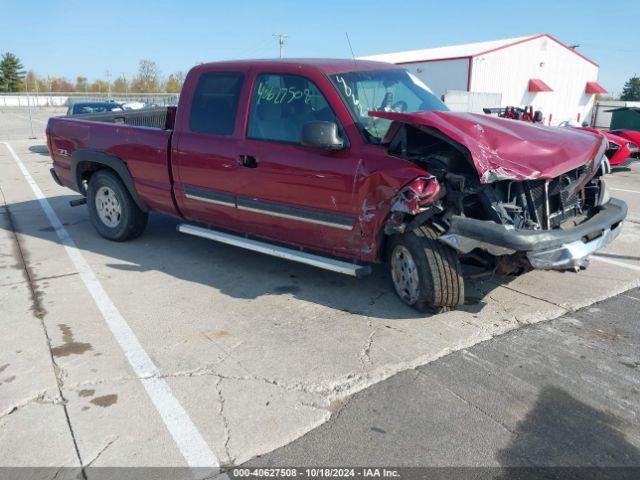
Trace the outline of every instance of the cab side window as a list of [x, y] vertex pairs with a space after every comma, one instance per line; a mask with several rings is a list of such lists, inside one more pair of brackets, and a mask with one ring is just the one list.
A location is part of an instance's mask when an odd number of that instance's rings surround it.
[[252, 96], [247, 134], [247, 138], [293, 143], [300, 143], [303, 125], [308, 122], [315, 121], [326, 121], [339, 123], [335, 115], [324, 96], [313, 82], [303, 76], [278, 74], [263, 74], [258, 76]]
[[238, 103], [244, 77], [242, 73], [213, 72], [201, 74], [195, 89], [189, 121], [190, 129], [193, 132], [217, 135], [231, 135], [234, 130]]

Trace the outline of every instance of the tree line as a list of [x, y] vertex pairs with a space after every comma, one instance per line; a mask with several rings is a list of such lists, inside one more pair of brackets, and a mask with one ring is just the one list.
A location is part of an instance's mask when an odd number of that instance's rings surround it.
[[26, 71], [18, 57], [9, 52], [2, 55], [0, 59], [0, 92], [48, 92], [65, 93], [69, 92], [102, 93], [122, 94], [129, 93], [180, 93], [185, 75], [182, 71], [163, 76], [156, 62], [147, 59], [139, 60], [138, 73], [128, 80], [124, 75], [116, 76], [113, 80], [99, 79], [89, 82], [86, 76], [77, 76], [74, 81], [64, 77], [46, 76], [39, 75], [33, 70]]
[[[103, 93], [111, 92], [116, 94], [131, 93], [179, 93], [185, 78], [184, 72], [179, 71], [163, 77], [157, 63], [151, 60], [145, 59], [139, 61], [138, 72], [133, 78], [128, 79], [123, 75], [115, 77], [113, 81], [102, 79], [98, 79], [91, 82], [84, 76], [77, 76], [74, 83], [64, 77], [40, 76], [32, 70], [26, 71], [18, 57], [8, 51], [0, 59], [0, 92], [22, 92], [26, 90], [30, 92], [70, 92]], [[619, 100], [632, 101], [640, 101], [640, 77], [635, 75], [626, 82]]]

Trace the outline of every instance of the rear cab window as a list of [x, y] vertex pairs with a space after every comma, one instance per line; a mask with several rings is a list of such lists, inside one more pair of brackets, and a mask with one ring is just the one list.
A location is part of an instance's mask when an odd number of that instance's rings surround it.
[[340, 123], [325, 97], [317, 86], [309, 79], [299, 75], [262, 73], [257, 76], [251, 99], [249, 118], [247, 129], [247, 138], [261, 140], [300, 144], [303, 124], [313, 121], [324, 121], [336, 123], [340, 133], [344, 136]]
[[244, 78], [244, 73], [228, 72], [211, 72], [202, 74], [199, 78], [194, 92], [189, 120], [189, 127], [192, 132], [216, 135], [232, 135], [234, 131], [239, 100]]

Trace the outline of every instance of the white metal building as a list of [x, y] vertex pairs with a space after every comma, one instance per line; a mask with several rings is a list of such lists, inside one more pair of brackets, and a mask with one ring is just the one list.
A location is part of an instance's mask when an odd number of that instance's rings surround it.
[[535, 110], [542, 110], [546, 124], [556, 125], [563, 121], [583, 122], [588, 119], [594, 103], [595, 94], [607, 92], [597, 83], [599, 68], [597, 64], [548, 34], [531, 36], [385, 54], [362, 57], [364, 59], [382, 61], [402, 65], [420, 78], [439, 96], [444, 96], [446, 102], [452, 109], [481, 112], [483, 107], [533, 106]]

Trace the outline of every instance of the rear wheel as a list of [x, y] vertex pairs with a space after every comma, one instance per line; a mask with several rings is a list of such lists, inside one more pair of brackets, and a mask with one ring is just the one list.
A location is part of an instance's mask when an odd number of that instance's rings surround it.
[[139, 208], [118, 176], [109, 170], [100, 170], [92, 175], [89, 181], [87, 191], [87, 203], [89, 210], [90, 220], [100, 235], [110, 240], [117, 241], [124, 241], [137, 237], [144, 231], [149, 216]]
[[422, 312], [441, 312], [449, 310], [464, 303], [464, 285], [459, 258], [455, 251], [437, 240], [438, 235], [432, 227], [422, 226], [413, 231], [394, 236], [390, 239], [389, 250], [389, 267], [394, 288], [399, 297], [407, 304]]

